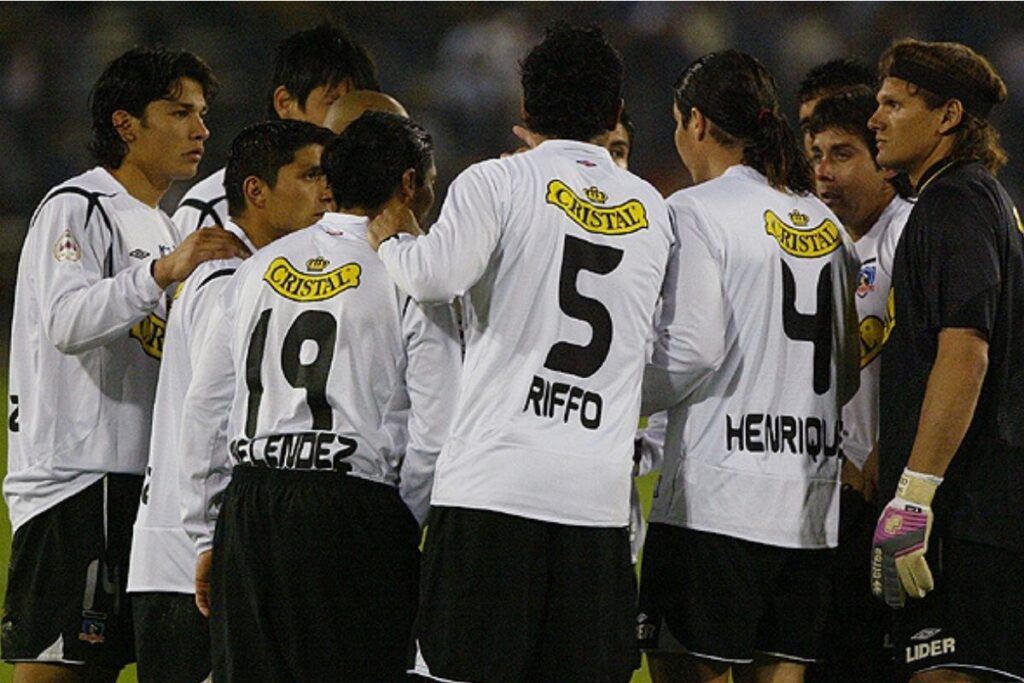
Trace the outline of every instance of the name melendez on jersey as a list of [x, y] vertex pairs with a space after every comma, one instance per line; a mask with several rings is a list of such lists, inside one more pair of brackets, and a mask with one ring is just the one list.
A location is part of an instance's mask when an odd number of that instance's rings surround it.
[[360, 264], [354, 262], [345, 264], [325, 273], [321, 272], [330, 264], [328, 260], [319, 256], [307, 260], [305, 269], [317, 274], [306, 273], [298, 269], [283, 257], [276, 257], [268, 267], [263, 278], [277, 293], [293, 301], [306, 302], [323, 301], [332, 298], [344, 291], [359, 286], [362, 270]]

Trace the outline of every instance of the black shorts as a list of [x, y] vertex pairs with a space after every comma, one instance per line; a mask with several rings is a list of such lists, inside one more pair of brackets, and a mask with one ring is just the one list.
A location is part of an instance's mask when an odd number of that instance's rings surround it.
[[2, 629], [3, 660], [10, 662], [83, 664], [116, 671], [134, 660], [133, 624], [130, 604], [125, 593], [132, 529], [137, 512], [142, 476], [110, 473], [82, 491], [35, 516], [19, 527], [13, 537]]
[[822, 655], [824, 661], [811, 667], [806, 674], [807, 683], [892, 683], [896, 681], [891, 642], [888, 637], [891, 630], [891, 610], [872, 595], [869, 584], [871, 546], [878, 515], [875, 505], [866, 501], [860, 492], [845, 486], [841, 492], [839, 542], [835, 556], [833, 604], [827, 624]]
[[214, 680], [250, 683], [258, 681], [404, 681], [418, 590], [420, 528], [395, 488], [338, 473], [284, 471], [235, 466], [215, 531], [211, 580], [211, 628]]
[[131, 593], [135, 633], [138, 679], [140, 683], [199, 683], [208, 678], [211, 672], [210, 637], [209, 622], [196, 608], [194, 594], [159, 592]]
[[1024, 680], [1024, 554], [1004, 549], [932, 534], [927, 559], [935, 581], [935, 590], [920, 600], [907, 598], [905, 608], [894, 610], [894, 637], [897, 663], [905, 680], [914, 672], [940, 668], [958, 669], [1003, 680]]
[[789, 549], [761, 544], [726, 536], [662, 524], [650, 524], [645, 548], [642, 569], [638, 636], [645, 651], [671, 650], [673, 639], [695, 657], [736, 664], [751, 663], [758, 654], [803, 664], [818, 660], [830, 602], [833, 551]]
[[590, 683], [626, 683], [640, 662], [633, 632], [636, 590], [627, 529], [572, 526], [538, 521], [491, 511], [435, 506], [430, 512], [424, 555], [420, 605], [415, 632], [418, 646], [414, 673], [450, 681], [485, 681], [495, 683], [534, 681], [586, 681]]

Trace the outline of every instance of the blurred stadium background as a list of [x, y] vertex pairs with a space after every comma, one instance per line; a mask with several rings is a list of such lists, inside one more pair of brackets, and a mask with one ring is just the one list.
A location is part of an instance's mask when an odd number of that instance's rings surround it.
[[[856, 56], [873, 64], [890, 41], [903, 36], [964, 42], [988, 57], [1007, 82], [1011, 100], [991, 114], [1011, 159], [1001, 178], [1019, 206], [1024, 200], [1024, 6], [1019, 2], [924, 3], [874, 2], [830, 3], [677, 3], [641, 2], [533, 3], [506, 2], [354, 3], [261, 2], [175, 3], [1, 3], [0, 8], [0, 151], [0, 370], [5, 384], [11, 308], [18, 256], [32, 209], [51, 186], [92, 166], [86, 150], [90, 132], [87, 99], [90, 87], [108, 61], [135, 44], [158, 44], [191, 50], [208, 60], [223, 85], [207, 120], [212, 133], [198, 179], [221, 167], [232, 136], [243, 126], [263, 117], [273, 46], [287, 34], [326, 19], [340, 23], [376, 57], [384, 90], [398, 98], [436, 138], [439, 203], [450, 180], [469, 164], [517, 146], [510, 130], [519, 117], [518, 61], [542, 36], [544, 26], [557, 19], [601, 25], [623, 54], [627, 70], [626, 105], [637, 127], [631, 168], [668, 195], [689, 181], [672, 144], [671, 85], [682, 67], [705, 52], [732, 46], [757, 56], [776, 74], [786, 114], [795, 121], [795, 90], [806, 69], [837, 56]], [[0, 566], [5, 567], [10, 535], [5, 512], [0, 523]], [[170, 190], [163, 205], [170, 213], [189, 184], [181, 183]], [[0, 460], [6, 461], [6, 430], [0, 437]], [[10, 681], [10, 667], [1, 666], [0, 681]]]

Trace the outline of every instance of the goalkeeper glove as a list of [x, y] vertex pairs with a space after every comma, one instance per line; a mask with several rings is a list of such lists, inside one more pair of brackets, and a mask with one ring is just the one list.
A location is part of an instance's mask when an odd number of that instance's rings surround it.
[[891, 607], [903, 607], [906, 595], [921, 599], [934, 588], [933, 577], [925, 559], [933, 518], [930, 505], [942, 478], [905, 469], [896, 491], [896, 496], [884, 509], [877, 523], [873, 538], [871, 562], [871, 592]]

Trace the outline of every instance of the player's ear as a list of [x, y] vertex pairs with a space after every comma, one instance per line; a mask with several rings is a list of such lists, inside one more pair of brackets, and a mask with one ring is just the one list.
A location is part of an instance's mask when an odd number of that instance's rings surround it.
[[136, 138], [136, 128], [139, 120], [128, 112], [124, 110], [118, 110], [112, 113], [111, 121], [114, 128], [122, 140], [126, 143], [134, 142]]
[[945, 135], [950, 133], [963, 121], [965, 112], [961, 100], [953, 98], [947, 101], [943, 107], [942, 117], [939, 124], [939, 130], [940, 134]]
[[407, 203], [415, 197], [418, 184], [418, 178], [414, 168], [409, 168], [404, 171], [401, 178], [400, 195], [403, 202]]
[[265, 182], [256, 176], [247, 176], [242, 184], [242, 188], [246, 201], [247, 205], [250, 204], [260, 209], [266, 208], [267, 202], [267, 188]]
[[697, 141], [703, 141], [708, 131], [709, 121], [697, 107], [691, 107], [691, 118], [697, 134]]
[[280, 85], [275, 88], [272, 98], [274, 108], [279, 118], [286, 120], [296, 118], [301, 109], [301, 104], [295, 97], [294, 98], [284, 85]]

